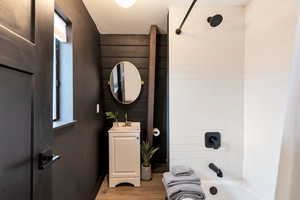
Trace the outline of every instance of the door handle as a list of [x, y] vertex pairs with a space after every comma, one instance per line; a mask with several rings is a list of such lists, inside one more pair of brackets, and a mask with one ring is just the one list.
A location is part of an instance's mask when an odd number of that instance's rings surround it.
[[44, 153], [40, 153], [39, 156], [39, 164], [38, 168], [41, 170], [43, 170], [49, 167], [53, 164], [62, 157], [59, 155], [55, 155], [48, 151]]

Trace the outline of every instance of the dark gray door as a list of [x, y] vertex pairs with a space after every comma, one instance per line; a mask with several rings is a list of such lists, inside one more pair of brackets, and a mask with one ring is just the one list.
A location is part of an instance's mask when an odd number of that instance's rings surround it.
[[51, 166], [44, 169], [39, 169], [39, 158], [40, 153], [48, 151], [49, 156], [45, 157], [51, 161], [51, 151], [50, 146], [52, 142], [51, 97], [51, 76], [53, 37], [53, 20], [54, 2], [51, 0], [24, 0], [20, 1], [4, 0], [0, 0], [0, 200], [51, 200]]

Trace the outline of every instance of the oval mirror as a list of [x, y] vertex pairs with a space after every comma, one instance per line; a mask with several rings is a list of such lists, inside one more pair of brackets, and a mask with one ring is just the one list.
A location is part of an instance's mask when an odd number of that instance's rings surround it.
[[115, 99], [119, 102], [123, 104], [130, 104], [134, 102], [138, 97], [140, 93], [142, 83], [139, 71], [137, 69], [134, 64], [130, 63], [132, 62], [123, 61], [115, 65], [110, 75], [110, 86], [111, 92]]

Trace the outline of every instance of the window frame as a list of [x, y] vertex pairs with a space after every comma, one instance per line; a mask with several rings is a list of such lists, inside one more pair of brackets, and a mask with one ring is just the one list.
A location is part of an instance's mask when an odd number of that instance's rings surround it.
[[[55, 37], [54, 36], [55, 42], [55, 59], [56, 61], [55, 66], [53, 64], [53, 70], [55, 67], [56, 76], [55, 84], [56, 90], [56, 107], [55, 112], [56, 110], [56, 118], [53, 119], [53, 122], [56, 122], [60, 120], [60, 85], [61, 87], [60, 74], [60, 41]], [[54, 79], [51, 80], [54, 81]]]
[[[56, 66], [58, 70], [56, 72], [58, 80], [59, 86], [59, 90], [56, 90], [60, 93], [55, 97], [60, 99], [57, 100], [57, 106], [59, 106], [59, 117], [60, 118], [56, 117], [56, 121], [52, 121], [53, 125], [53, 129], [56, 130], [67, 127], [73, 126], [77, 123], [75, 109], [75, 77], [74, 60], [73, 37], [73, 27], [72, 22], [69, 17], [67, 17], [59, 7], [55, 4], [55, 9], [54, 11], [57, 16], [65, 22], [66, 26], [66, 40], [62, 41], [54, 36], [55, 39], [58, 39], [59, 43], [59, 49], [60, 51], [56, 59], [58, 59], [57, 63], [58, 65]], [[65, 57], [60, 57], [65, 53], [66, 44], [70, 49], [71, 57], [70, 61], [72, 65], [72, 70], [71, 74], [72, 78], [71, 82], [64, 83], [65, 79], [65, 65], [62, 63], [65, 63]], [[71, 112], [68, 116], [66, 110], [67, 109], [64, 97], [69, 93], [65, 93], [66, 87], [64, 87], [68, 84], [72, 84], [70, 89], [72, 93], [71, 96], [68, 97], [71, 102], [72, 106], [70, 108]], [[52, 82], [53, 87], [55, 82]], [[53, 115], [55, 110], [52, 110]], [[52, 51], [57, 53], [54, 50]], [[52, 90], [52, 94], [54, 94], [53, 92]]]

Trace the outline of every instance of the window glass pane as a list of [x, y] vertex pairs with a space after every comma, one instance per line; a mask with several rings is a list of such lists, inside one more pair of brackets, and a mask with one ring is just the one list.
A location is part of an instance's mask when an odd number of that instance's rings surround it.
[[53, 127], [55, 128], [74, 121], [73, 108], [73, 62], [72, 37], [67, 38], [70, 33], [71, 35], [72, 28], [72, 24], [65, 21], [55, 12], [54, 21], [54, 35], [53, 70], [53, 92]]
[[56, 58], [56, 41], [54, 38], [53, 42], [54, 40], [53, 51], [53, 79], [52, 81], [53, 85], [52, 89], [53, 87], [53, 93], [52, 91], [53, 95], [52, 95], [53, 97], [53, 120], [57, 120], [58, 116], [57, 115], [57, 90], [56, 83], [57, 85], [56, 81], [57, 79], [56, 75], [57, 77]]
[[67, 42], [67, 25], [65, 21], [56, 13], [55, 12], [54, 19], [54, 34], [56, 38], [62, 42]]

